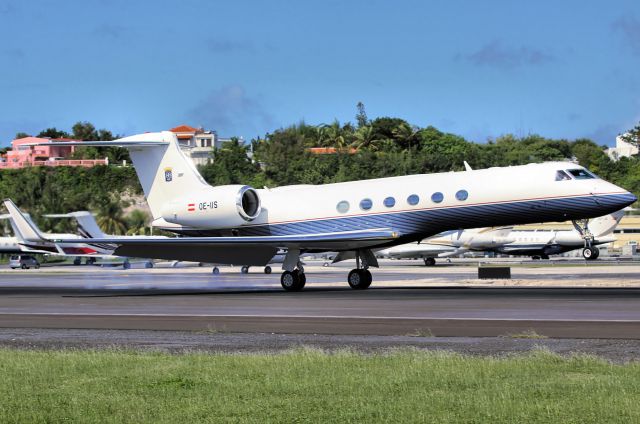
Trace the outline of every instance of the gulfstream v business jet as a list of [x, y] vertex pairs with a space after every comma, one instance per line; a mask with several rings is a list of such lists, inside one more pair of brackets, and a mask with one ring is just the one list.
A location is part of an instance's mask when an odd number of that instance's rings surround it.
[[175, 134], [168, 132], [139, 134], [110, 142], [83, 142], [87, 146], [120, 146], [128, 148], [152, 214], [154, 226], [186, 236], [168, 239], [152, 238], [141, 239], [112, 237], [87, 239], [86, 243], [109, 243], [117, 245], [115, 255], [263, 266], [281, 249], [287, 250], [280, 282], [285, 290], [301, 290], [307, 280], [299, 256], [306, 252], [338, 251], [337, 260], [356, 259], [356, 267], [348, 275], [348, 284], [355, 289], [366, 289], [373, 281], [368, 267], [377, 267], [377, 261], [371, 249], [416, 241], [448, 230], [554, 221], [574, 220], [586, 232], [586, 219], [611, 213], [635, 202], [637, 198], [626, 190], [598, 178], [583, 167], [567, 162], [558, 162], [455, 172], [394, 177], [323, 185], [308, 185], [258, 189], [241, 185], [211, 186], [205, 182], [191, 161], [181, 151]]

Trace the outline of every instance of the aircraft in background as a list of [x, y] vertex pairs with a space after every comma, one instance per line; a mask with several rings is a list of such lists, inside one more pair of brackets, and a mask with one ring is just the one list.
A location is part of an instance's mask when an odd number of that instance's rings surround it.
[[[373, 279], [368, 268], [379, 266], [372, 250], [420, 240], [448, 230], [513, 225], [551, 221], [574, 220], [585, 236], [585, 245], [590, 247], [593, 240], [586, 231], [588, 219], [616, 211], [635, 202], [638, 198], [626, 190], [600, 179], [581, 166], [565, 161], [443, 173], [393, 177], [322, 185], [305, 185], [258, 189], [243, 185], [212, 186], [206, 183], [191, 160], [180, 150], [176, 134], [167, 131], [159, 133], [147, 133], [110, 141], [83, 142], [81, 146], [116, 146], [128, 149], [153, 217], [153, 226], [191, 237], [167, 238], [134, 238], [112, 237], [88, 239], [87, 243], [116, 244], [115, 255], [263, 266], [281, 249], [287, 250], [280, 281], [284, 290], [301, 290], [307, 281], [299, 255], [337, 250], [336, 260], [356, 259], [356, 268], [349, 272], [347, 281], [353, 289], [366, 289]], [[71, 242], [61, 238], [54, 241], [61, 243]], [[56, 145], [71, 145], [64, 141]]]
[[436, 262], [436, 258], [444, 258], [458, 256], [468, 251], [480, 251], [492, 249], [507, 245], [515, 240], [510, 236], [511, 228], [485, 228], [454, 231], [448, 231], [434, 237], [417, 242], [395, 246], [375, 252], [377, 256], [397, 259], [404, 258], [422, 258], [426, 266], [433, 266]]
[[591, 220], [588, 225], [588, 229], [593, 239], [590, 246], [584, 246], [584, 237], [577, 229], [569, 230], [524, 230], [512, 231], [509, 237], [515, 239], [512, 243], [485, 250], [510, 255], [532, 256], [533, 259], [548, 259], [550, 255], [554, 255], [582, 248], [582, 257], [587, 260], [595, 260], [600, 256], [598, 246], [616, 241], [613, 235], [614, 230], [624, 215], [624, 211], [622, 210]]
[[[107, 244], [90, 244], [84, 241], [86, 236], [68, 233], [63, 234], [43, 233], [30, 218], [27, 214], [22, 213], [18, 207], [9, 199], [5, 199], [4, 204], [9, 213], [9, 217], [18, 245], [24, 249], [21, 253], [39, 253], [49, 255], [74, 258], [74, 265], [80, 265], [83, 257], [87, 264], [94, 264], [97, 259], [122, 259], [117, 255], [112, 254], [116, 246]], [[80, 220], [89, 228], [96, 229], [103, 235], [90, 212], [82, 211], [68, 214], [59, 214], [53, 217], [66, 217], [71, 216], [79, 218], [79, 228], [81, 227]], [[63, 238], [70, 242], [63, 245], [51, 241], [56, 238]], [[131, 266], [127, 257], [122, 264], [123, 268], [127, 269]], [[152, 267], [153, 263], [149, 261], [144, 264], [146, 268]]]

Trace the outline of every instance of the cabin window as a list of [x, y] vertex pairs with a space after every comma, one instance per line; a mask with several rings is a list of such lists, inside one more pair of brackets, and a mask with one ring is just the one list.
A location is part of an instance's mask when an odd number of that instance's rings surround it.
[[456, 199], [460, 201], [465, 201], [468, 197], [468, 192], [465, 190], [459, 190], [455, 195]]
[[363, 210], [367, 210], [371, 209], [372, 205], [372, 203], [371, 199], [365, 198], [367, 199], [363, 199], [360, 203], [360, 208]]
[[571, 178], [565, 171], [559, 170], [556, 173], [556, 175], [555, 180], [558, 181], [570, 180]]
[[432, 194], [431, 199], [434, 203], [440, 203], [443, 201], [444, 197], [442, 193], [440, 192], [436, 192]]
[[349, 203], [346, 201], [341, 201], [338, 203], [336, 208], [339, 213], [344, 213], [348, 212], [349, 208]]
[[419, 196], [415, 194], [413, 194], [409, 196], [408, 195], [407, 202], [410, 205], [417, 205], [419, 201]]
[[576, 179], [593, 179], [596, 177], [584, 169], [574, 169], [572, 170], [568, 170], [569, 173]]
[[393, 207], [395, 204], [395, 198], [393, 197], [386, 197], [383, 202], [384, 206], [388, 207], [389, 208]]

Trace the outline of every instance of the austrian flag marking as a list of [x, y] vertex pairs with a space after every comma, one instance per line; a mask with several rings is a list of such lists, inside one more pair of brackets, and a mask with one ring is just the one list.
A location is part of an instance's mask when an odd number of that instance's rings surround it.
[[187, 210], [190, 212], [195, 211], [195, 203], [190, 203], [192, 204], [188, 204], [188, 206]]

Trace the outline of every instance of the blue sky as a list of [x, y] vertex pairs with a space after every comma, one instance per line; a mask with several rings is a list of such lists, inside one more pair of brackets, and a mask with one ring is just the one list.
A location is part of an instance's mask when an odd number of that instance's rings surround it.
[[613, 144], [615, 135], [634, 126], [640, 119], [640, 1], [330, 1], [106, 1], [24, 1], [0, 0], [0, 145], [7, 145], [18, 131], [34, 133], [51, 126], [67, 130], [79, 119], [120, 134], [164, 130], [183, 123], [217, 130], [220, 135], [250, 138], [302, 120], [310, 124], [354, 120], [358, 100], [364, 102], [369, 117], [397, 116], [419, 126], [431, 125], [478, 142], [507, 133], [522, 135], [533, 133], [556, 138], [589, 137], [602, 144]]

